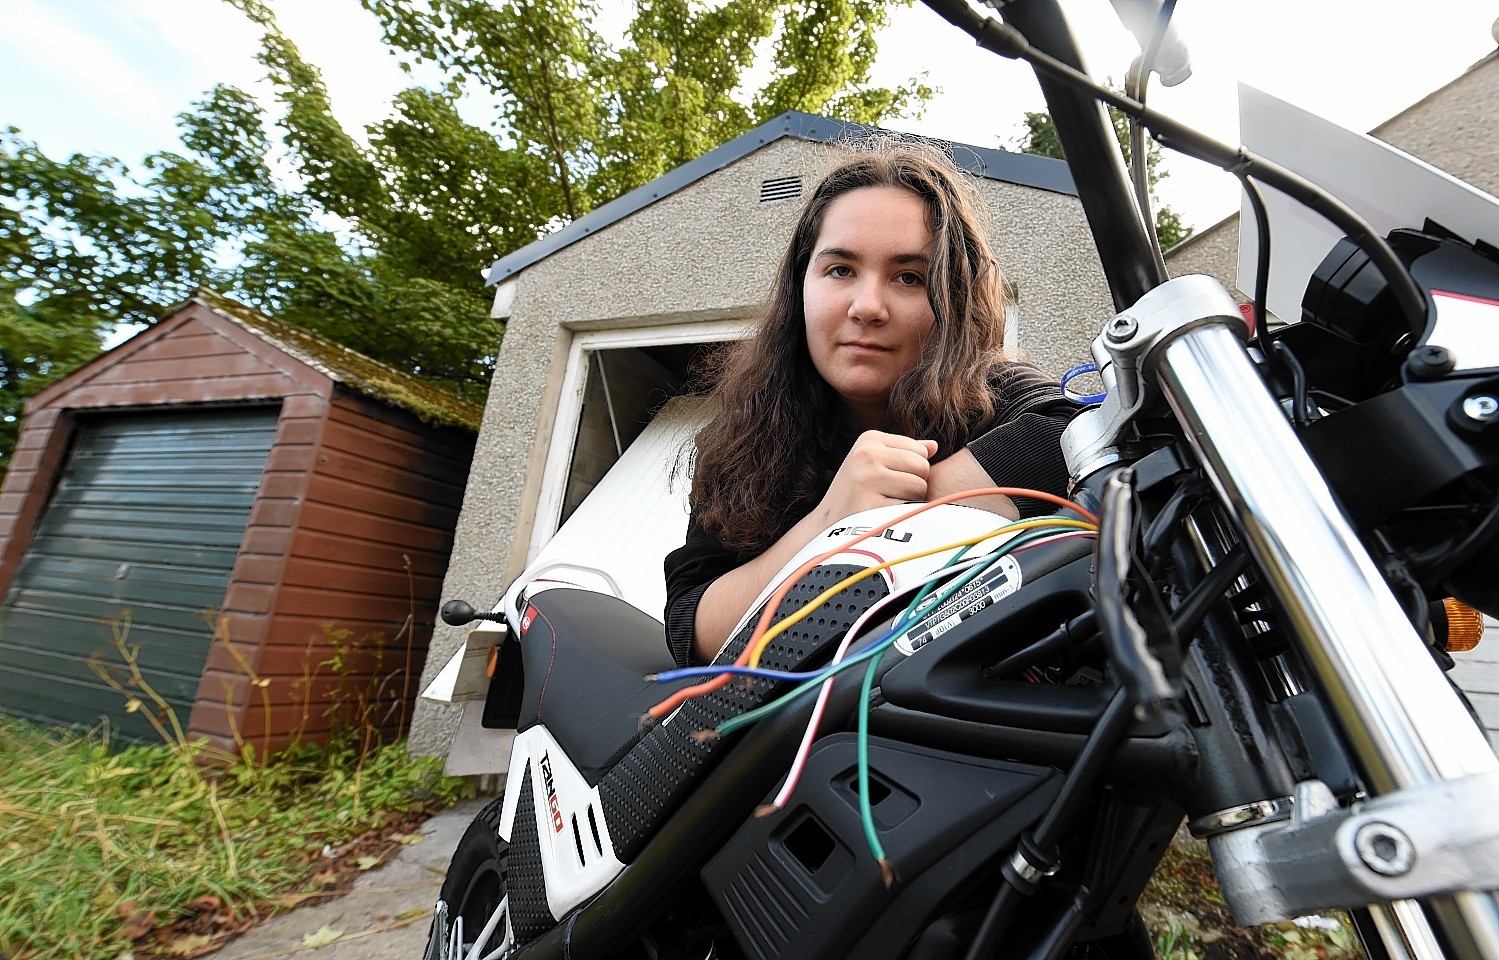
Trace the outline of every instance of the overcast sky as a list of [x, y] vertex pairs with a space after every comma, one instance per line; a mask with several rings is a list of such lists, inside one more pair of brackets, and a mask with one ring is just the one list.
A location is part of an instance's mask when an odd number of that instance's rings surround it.
[[[271, 98], [260, 80], [254, 29], [223, 0], [0, 0], [0, 126], [15, 126], [53, 156], [79, 151], [110, 154], [129, 162], [177, 144], [174, 117], [216, 82], [230, 83]], [[1176, 89], [1152, 87], [1151, 104], [1223, 140], [1237, 141], [1235, 80], [1243, 80], [1355, 130], [1366, 130], [1452, 79], [1495, 47], [1491, 29], [1499, 10], [1496, 0], [1179, 0], [1176, 16], [1192, 52], [1196, 76]], [[1044, 107], [1027, 68], [975, 49], [971, 41], [918, 4], [898, 13], [882, 41], [877, 78], [892, 83], [922, 71], [942, 91], [921, 119], [892, 122], [891, 127], [983, 146], [1005, 146], [1015, 137], [1022, 112]], [[322, 68], [339, 118], [354, 131], [384, 115], [394, 92], [411, 81], [380, 47], [378, 28], [355, 0], [274, 0], [280, 23], [310, 61]], [[1105, 0], [1063, 0], [1094, 77], [1123, 77], [1134, 49]], [[1163, 197], [1200, 228], [1238, 209], [1233, 180], [1181, 158], [1171, 163]], [[623, 0], [604, 0], [600, 27], [607, 34], [621, 30], [629, 11]]]

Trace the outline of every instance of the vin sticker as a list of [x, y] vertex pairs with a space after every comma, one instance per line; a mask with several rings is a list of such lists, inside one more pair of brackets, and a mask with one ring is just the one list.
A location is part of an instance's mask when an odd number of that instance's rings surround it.
[[919, 624], [894, 644], [895, 648], [908, 656], [954, 628], [973, 615], [1019, 589], [1022, 581], [1022, 571], [1017, 561], [1012, 556], [1005, 556], [990, 571], [966, 585], [935, 609], [921, 616]]

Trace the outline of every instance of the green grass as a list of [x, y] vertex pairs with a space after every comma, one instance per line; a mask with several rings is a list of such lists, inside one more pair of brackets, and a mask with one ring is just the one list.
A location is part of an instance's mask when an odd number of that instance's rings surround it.
[[419, 808], [432, 811], [452, 804], [464, 789], [461, 781], [442, 778], [440, 760], [408, 756], [402, 743], [369, 749], [306, 746], [260, 762], [252, 757], [215, 777], [203, 772], [199, 747], [189, 744], [113, 747], [99, 735], [56, 730], [0, 717], [0, 954], [13, 960], [118, 957], [130, 953], [127, 919], [164, 926], [187, 914], [193, 901], [212, 896], [229, 915], [260, 914], [306, 884], [312, 853]]

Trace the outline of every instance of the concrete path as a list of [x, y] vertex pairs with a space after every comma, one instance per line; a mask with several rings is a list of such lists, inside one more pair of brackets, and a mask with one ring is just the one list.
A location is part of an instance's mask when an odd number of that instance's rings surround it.
[[1477, 648], [1469, 652], [1453, 654], [1456, 665], [1451, 675], [1455, 681], [1464, 691], [1482, 719], [1492, 745], [1499, 751], [1499, 622], [1485, 616], [1486, 627], [1484, 638]]
[[472, 818], [491, 797], [464, 802], [428, 820], [421, 828], [422, 842], [405, 846], [385, 864], [360, 876], [350, 893], [326, 903], [298, 908], [247, 932], [210, 957], [219, 960], [420, 960], [426, 943], [431, 911], [452, 853]]

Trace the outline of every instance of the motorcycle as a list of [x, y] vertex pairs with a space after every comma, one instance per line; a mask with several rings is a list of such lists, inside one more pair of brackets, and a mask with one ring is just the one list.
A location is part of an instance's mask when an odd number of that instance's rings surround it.
[[[494, 615], [450, 602], [446, 623], [498, 620], [506, 627], [485, 706], [485, 725], [517, 728], [504, 795], [479, 813], [457, 848], [434, 912], [426, 959], [566, 957], [1151, 957], [1135, 903], [1181, 823], [1208, 842], [1225, 898], [1241, 924], [1347, 908], [1370, 957], [1499, 959], [1499, 763], [1461, 693], [1446, 677], [1448, 640], [1499, 607], [1499, 367], [1480, 331], [1499, 314], [1499, 251], [1428, 221], [1382, 235], [1328, 192], [1250, 152], [1220, 145], [1088, 79], [1053, 0], [1005, 4], [999, 21], [954, 0], [925, 2], [988, 49], [1032, 64], [1043, 84], [1119, 311], [1091, 346], [1104, 394], [1076, 417], [1063, 438], [1074, 489], [1053, 516], [1015, 524], [956, 503], [882, 508], [837, 524], [786, 565], [707, 670], [674, 671], [657, 621], [604, 592], [517, 584]], [[1164, 278], [1100, 103], [1116, 105], [1166, 145], [1221, 165], [1245, 181], [1261, 237], [1253, 338], [1237, 303], [1215, 279]], [[1312, 274], [1297, 323], [1267, 329], [1268, 219], [1259, 183], [1326, 217], [1344, 236]], [[1167, 33], [1171, 3], [1147, 18], [1145, 66]]]

